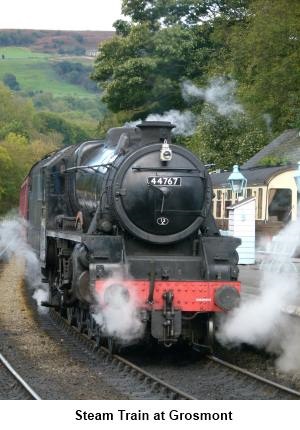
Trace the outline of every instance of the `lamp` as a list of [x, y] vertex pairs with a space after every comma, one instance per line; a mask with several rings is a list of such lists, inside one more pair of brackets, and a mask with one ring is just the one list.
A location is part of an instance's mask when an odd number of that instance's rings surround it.
[[[233, 171], [232, 172], [228, 178], [228, 182], [234, 194], [235, 192], [238, 197], [241, 193], [243, 198], [244, 192], [246, 188], [247, 184], [247, 180], [244, 176], [239, 170], [239, 166], [238, 165], [234, 165], [233, 167]], [[300, 184], [300, 170], [299, 172], [299, 186]]]

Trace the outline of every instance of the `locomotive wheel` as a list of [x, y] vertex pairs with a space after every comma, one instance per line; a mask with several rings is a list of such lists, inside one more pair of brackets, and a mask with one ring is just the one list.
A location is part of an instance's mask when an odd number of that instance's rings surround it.
[[108, 337], [107, 341], [108, 345], [108, 349], [110, 354], [112, 355], [114, 352], [114, 339], [112, 337]]
[[111, 356], [112, 355], [118, 353], [120, 349], [119, 345], [117, 343], [115, 338], [113, 337], [108, 337], [107, 340], [108, 345], [108, 349]]
[[49, 287], [48, 296], [48, 303], [53, 306], [58, 310], [59, 309], [61, 313], [61, 300], [62, 302], [61, 296], [56, 287], [56, 280], [55, 273], [54, 269], [51, 269], [48, 274], [48, 283]]
[[76, 324], [77, 328], [80, 333], [84, 331], [83, 330], [85, 325], [85, 311], [82, 309], [77, 307], [75, 312]]
[[76, 321], [75, 316], [75, 312], [74, 307], [67, 307], [66, 313], [67, 317], [67, 320], [70, 325], [74, 325]]
[[97, 323], [95, 329], [95, 340], [96, 346], [98, 349], [101, 345], [103, 339], [102, 336], [102, 332], [100, 327]]
[[90, 313], [88, 313], [86, 320], [87, 331], [87, 335], [89, 339], [92, 339], [96, 334], [96, 323], [94, 319]]

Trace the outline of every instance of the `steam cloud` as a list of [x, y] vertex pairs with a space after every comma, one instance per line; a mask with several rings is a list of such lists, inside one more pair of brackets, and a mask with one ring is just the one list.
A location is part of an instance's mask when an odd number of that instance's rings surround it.
[[123, 280], [120, 276], [115, 276], [106, 280], [103, 290], [98, 294], [96, 294], [96, 299], [98, 304], [97, 308], [93, 314], [94, 319], [104, 333], [104, 334], [118, 339], [119, 343], [127, 344], [131, 341], [142, 337], [144, 329], [144, 326], [139, 317], [137, 310], [137, 305], [136, 300], [132, 293], [128, 294], [126, 288], [122, 287]]
[[[147, 116], [146, 121], [168, 121], [177, 126], [172, 130], [173, 134], [177, 135], [188, 136], [192, 135], [195, 131], [197, 119], [196, 115], [195, 115], [190, 111], [181, 112], [173, 109], [162, 114], [151, 114]], [[126, 123], [125, 126], [130, 127], [136, 127], [142, 120]]]
[[270, 133], [272, 133], [272, 116], [270, 114], [266, 113], [262, 115], [262, 116], [267, 128], [267, 131]]
[[168, 121], [177, 126], [173, 130], [174, 135], [178, 135], [189, 136], [193, 134], [195, 130], [197, 117], [190, 111], [181, 112], [177, 110], [170, 110], [161, 115], [157, 114], [151, 114], [145, 119], [148, 121]]
[[[143, 324], [138, 316], [135, 298], [132, 295], [128, 296], [124, 293], [124, 288], [115, 288], [110, 291], [108, 287], [112, 285], [122, 285], [122, 279], [117, 275], [107, 280], [104, 293], [104, 297], [100, 296], [96, 296], [98, 305], [94, 311], [93, 317], [100, 326], [105, 334], [117, 338], [123, 343], [127, 343], [142, 336], [144, 328]], [[17, 217], [6, 217], [0, 223], [0, 261], [8, 262], [15, 257], [22, 259], [25, 263], [25, 278], [33, 293], [33, 298], [37, 301], [39, 313], [43, 313], [47, 312], [47, 308], [41, 306], [41, 301], [48, 301], [48, 285], [41, 282], [41, 274], [39, 261], [33, 250], [26, 242], [25, 231], [27, 224], [25, 220]]]
[[265, 257], [261, 267], [260, 295], [251, 300], [242, 302], [240, 306], [225, 318], [217, 336], [221, 343], [233, 346], [245, 343], [265, 349], [269, 352], [275, 353], [278, 357], [277, 364], [281, 371], [300, 371], [300, 320], [296, 317], [289, 316], [287, 312], [292, 309], [297, 309], [300, 303], [299, 274], [293, 262], [292, 258], [300, 244], [300, 219], [287, 225], [272, 242], [269, 257]]
[[219, 114], [228, 117], [236, 113], [243, 113], [244, 111], [242, 105], [237, 103], [235, 99], [236, 82], [232, 80], [227, 82], [223, 77], [218, 77], [210, 80], [209, 86], [206, 88], [200, 88], [196, 86], [191, 82], [185, 81], [182, 86], [182, 94], [185, 101], [190, 102], [194, 98], [203, 100], [213, 105], [216, 109]]
[[6, 217], [0, 223], [0, 261], [9, 262], [12, 258], [17, 257], [23, 259], [25, 262], [25, 278], [29, 286], [33, 291], [33, 298], [37, 301], [39, 313], [46, 312], [46, 308], [41, 306], [41, 301], [48, 299], [48, 290], [46, 285], [41, 283], [41, 275], [39, 262], [37, 257], [33, 250], [26, 242], [25, 233], [26, 224], [25, 220], [15, 217]]
[[[186, 102], [190, 102], [193, 100], [201, 99], [215, 107], [218, 113], [224, 116], [229, 117], [237, 113], [243, 113], [244, 111], [243, 107], [235, 101], [236, 81], [227, 81], [221, 77], [217, 78], [211, 79], [207, 88], [199, 88], [189, 81], [185, 81], [182, 85], [182, 96]], [[168, 121], [177, 126], [172, 131], [174, 135], [190, 136], [194, 134], [197, 124], [198, 116], [188, 110], [182, 112], [172, 109], [161, 114], [151, 114], [147, 116], [146, 121]], [[137, 119], [137, 121], [125, 123], [125, 126], [130, 127], [135, 127], [142, 121]]]

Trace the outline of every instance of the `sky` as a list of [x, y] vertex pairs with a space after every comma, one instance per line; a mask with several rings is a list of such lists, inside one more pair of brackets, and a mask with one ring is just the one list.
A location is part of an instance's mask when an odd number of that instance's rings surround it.
[[61, 30], [95, 30], [100, 31], [109, 30], [113, 30], [112, 23], [121, 17], [121, 0], [1, 0], [0, 15], [0, 29], [38, 29]]

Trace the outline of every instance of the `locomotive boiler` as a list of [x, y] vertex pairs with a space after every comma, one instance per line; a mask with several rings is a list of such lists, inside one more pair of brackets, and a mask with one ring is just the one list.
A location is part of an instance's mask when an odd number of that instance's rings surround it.
[[[43, 304], [56, 308], [73, 324], [99, 342], [106, 341], [111, 348], [124, 340], [117, 332], [109, 330], [105, 317], [110, 298], [119, 293], [126, 302], [134, 298], [134, 311], [143, 328], [142, 340], [151, 339], [169, 346], [182, 339], [196, 348], [202, 345], [209, 346], [213, 338], [215, 314], [233, 309], [239, 300], [238, 259], [236, 249], [240, 242], [237, 238], [220, 236], [211, 212], [213, 190], [210, 177], [203, 163], [184, 147], [172, 143], [172, 124], [168, 122], [143, 122], [133, 128], [125, 127], [111, 129], [104, 140], [90, 141], [68, 147], [48, 156], [33, 166], [23, 184], [21, 192], [21, 212], [28, 221], [28, 240], [39, 256], [44, 280], [49, 283], [49, 301]], [[100, 320], [94, 317], [97, 312], [104, 315]]]

